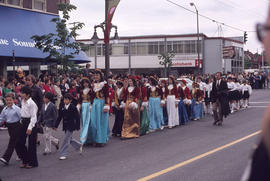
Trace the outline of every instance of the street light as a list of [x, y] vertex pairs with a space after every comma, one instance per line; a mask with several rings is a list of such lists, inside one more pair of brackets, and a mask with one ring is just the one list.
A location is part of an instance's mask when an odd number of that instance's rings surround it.
[[198, 59], [197, 57], [198, 61], [198, 74], [200, 71], [200, 59], [199, 44], [199, 38], [200, 40], [199, 31], [199, 15], [198, 10], [196, 6], [192, 1], [190, 4], [190, 6], [193, 6], [195, 8], [197, 16], [197, 47]]
[[95, 30], [94, 34], [91, 39], [91, 40], [94, 44], [94, 52], [95, 56], [94, 54], [95, 58], [95, 70], [97, 67], [97, 44], [99, 40], [99, 38], [98, 38], [96, 30]]
[[115, 30], [115, 34], [113, 39], [114, 43], [118, 43], [119, 39], [117, 28], [117, 26], [113, 25], [111, 25], [109, 30], [108, 30], [105, 22], [104, 22], [99, 25], [94, 26], [94, 33], [91, 39], [91, 40], [95, 45], [95, 68], [97, 68], [96, 66], [97, 64], [96, 46], [99, 40], [99, 38], [97, 34], [97, 28], [101, 28], [104, 34], [105, 53], [105, 72], [106, 78], [108, 77], [110, 70], [110, 54], [109, 50], [110, 40], [110, 33], [112, 28], [116, 29]]

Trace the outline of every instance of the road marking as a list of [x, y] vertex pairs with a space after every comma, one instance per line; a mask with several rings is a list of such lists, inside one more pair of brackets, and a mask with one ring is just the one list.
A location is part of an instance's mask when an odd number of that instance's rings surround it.
[[249, 108], [267, 108], [269, 106], [249, 106]]
[[248, 103], [255, 104], [270, 104], [270, 102], [250, 102]]
[[178, 168], [182, 167], [191, 163], [198, 160], [208, 156], [222, 150], [232, 146], [243, 141], [248, 139], [261, 133], [261, 131], [258, 131], [232, 142], [225, 145], [217, 148], [208, 152], [202, 154], [185, 161], [170, 167], [160, 171], [152, 174], [148, 176], [139, 179], [136, 181], [148, 181], [155, 178], [172, 171]]

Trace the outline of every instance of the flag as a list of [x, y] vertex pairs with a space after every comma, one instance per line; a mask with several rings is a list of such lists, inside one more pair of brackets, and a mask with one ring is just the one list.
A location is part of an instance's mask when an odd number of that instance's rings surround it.
[[107, 12], [106, 11], [107, 21], [107, 25], [106, 30], [105, 41], [109, 41], [109, 37], [111, 26], [112, 19], [116, 9], [120, 1], [121, 0], [106, 0], [108, 4], [108, 9], [106, 10]]

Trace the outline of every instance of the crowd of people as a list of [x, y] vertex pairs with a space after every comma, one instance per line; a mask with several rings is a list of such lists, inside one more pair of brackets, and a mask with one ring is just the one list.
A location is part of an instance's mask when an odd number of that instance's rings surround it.
[[[104, 147], [111, 135], [123, 139], [136, 138], [166, 128], [170, 129], [182, 125], [186, 125], [191, 120], [196, 121], [208, 115], [212, 115], [214, 119], [213, 125], [222, 126], [224, 117], [241, 109], [247, 108], [249, 97], [252, 93], [251, 78], [252, 74], [223, 74], [219, 72], [214, 75], [206, 75], [200, 76], [186, 75], [179, 79], [172, 75], [165, 79], [161, 79], [154, 74], [136, 76], [130, 75], [112, 74], [105, 78], [101, 70], [97, 69], [93, 71], [86, 71], [81, 75], [67, 75], [54, 76], [47, 73], [43, 74], [37, 79], [32, 75], [18, 77], [9, 81], [2, 79], [0, 93], [3, 98], [1, 102], [2, 111], [0, 117], [0, 124], [7, 128], [10, 138], [7, 150], [0, 160], [3, 164], [8, 164], [14, 150], [22, 161], [21, 168], [32, 168], [38, 166], [37, 151], [37, 144], [42, 137], [37, 134], [43, 134], [45, 149], [43, 155], [48, 155], [52, 153], [52, 144], [59, 152], [59, 159], [64, 160], [68, 157], [68, 146], [71, 145], [82, 154], [83, 146]], [[60, 139], [52, 136], [62, 120], [65, 137]], [[112, 130], [109, 129], [109, 118], [112, 114], [116, 116]], [[75, 130], [80, 130], [80, 141], [76, 140], [71, 136]], [[187, 86], [187, 79], [192, 80], [192, 87]], [[25, 143], [28, 137], [28, 144]]]

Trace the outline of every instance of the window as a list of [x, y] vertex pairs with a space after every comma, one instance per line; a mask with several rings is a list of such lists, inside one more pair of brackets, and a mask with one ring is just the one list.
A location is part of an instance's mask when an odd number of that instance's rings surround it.
[[[130, 50], [131, 55], [136, 55], [137, 54], [136, 43], [130, 43]], [[128, 55], [129, 53], [129, 44], [127, 43], [125, 43], [124, 46], [124, 55]]]
[[98, 44], [97, 47], [97, 54], [98, 56], [102, 56], [103, 54], [103, 46], [104, 48], [103, 44]]
[[176, 41], [174, 42], [173, 43], [173, 52], [178, 53], [176, 54], [180, 54], [184, 53], [184, 42], [180, 41]]
[[120, 44], [113, 44], [112, 47], [112, 55], [116, 55], [115, 56], [119, 55], [123, 55], [124, 53], [124, 46], [123, 46]]
[[[7, 4], [18, 6], [21, 6], [21, 0], [7, 0]], [[3, 0], [3, 1], [4, 1], [5, 0]]]
[[147, 55], [148, 53], [148, 44], [146, 43], [137, 43], [137, 55]]
[[0, 0], [0, 3], [5, 3], [5, 0]]
[[165, 42], [159, 42], [159, 51], [160, 55], [161, 53], [165, 53]]
[[33, 9], [44, 11], [46, 10], [46, 0], [33, 0], [33, 7], [32, 5]]
[[168, 52], [172, 52], [173, 50], [173, 48], [172, 43], [174, 42], [168, 41], [167, 44], [167, 50]]
[[159, 53], [158, 50], [159, 46], [158, 48], [158, 42], [150, 42], [148, 46], [149, 50], [148, 48], [148, 53], [151, 54], [158, 54]]

